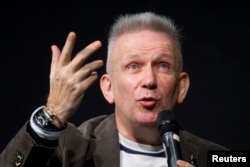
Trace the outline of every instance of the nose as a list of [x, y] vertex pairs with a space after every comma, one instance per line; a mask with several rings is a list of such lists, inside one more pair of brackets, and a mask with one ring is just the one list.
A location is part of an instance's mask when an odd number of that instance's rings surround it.
[[148, 67], [146, 68], [145, 66], [144, 75], [142, 77], [142, 87], [149, 89], [155, 89], [157, 86], [157, 75], [155, 71], [154, 71], [152, 67]]

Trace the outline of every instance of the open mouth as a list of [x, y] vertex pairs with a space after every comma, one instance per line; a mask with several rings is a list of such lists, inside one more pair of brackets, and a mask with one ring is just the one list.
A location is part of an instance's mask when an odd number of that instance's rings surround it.
[[140, 104], [145, 108], [150, 109], [154, 108], [157, 102], [157, 100], [150, 98], [145, 98], [140, 100]]

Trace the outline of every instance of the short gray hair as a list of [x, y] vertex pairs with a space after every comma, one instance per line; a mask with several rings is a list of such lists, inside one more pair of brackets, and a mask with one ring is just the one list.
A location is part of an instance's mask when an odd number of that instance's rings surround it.
[[171, 37], [174, 42], [175, 45], [177, 50], [178, 62], [179, 63], [178, 68], [179, 71], [182, 71], [183, 62], [181, 48], [180, 35], [179, 31], [173, 21], [169, 18], [165, 16], [158, 15], [152, 12], [145, 12], [141, 13], [131, 14], [122, 15], [117, 18], [112, 26], [111, 26], [108, 38], [108, 52], [106, 64], [106, 72], [110, 72], [110, 56], [112, 48], [117, 38], [126, 33], [133, 32], [146, 29], [158, 32], [162, 32], [165, 33]]

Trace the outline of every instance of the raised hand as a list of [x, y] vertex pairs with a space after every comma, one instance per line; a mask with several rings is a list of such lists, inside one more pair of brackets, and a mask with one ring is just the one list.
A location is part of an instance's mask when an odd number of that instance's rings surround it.
[[60, 127], [67, 122], [68, 119], [75, 113], [78, 108], [87, 89], [97, 80], [98, 76], [96, 70], [103, 66], [103, 60], [96, 60], [89, 63], [86, 63], [87, 58], [101, 47], [101, 42], [97, 41], [93, 42], [76, 54], [76, 56], [72, 59], [72, 51], [74, 47], [76, 39], [76, 35], [73, 31], [69, 33], [62, 51], [55, 45], [51, 45], [52, 53], [52, 58], [50, 76], [50, 89], [48, 98], [46, 106], [51, 108], [56, 115], [57, 119], [53, 119], [53, 124], [58, 127]]

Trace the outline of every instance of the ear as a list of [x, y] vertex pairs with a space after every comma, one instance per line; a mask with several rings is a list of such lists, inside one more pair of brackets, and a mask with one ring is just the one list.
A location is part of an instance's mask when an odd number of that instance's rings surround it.
[[190, 81], [189, 76], [187, 73], [183, 72], [181, 74], [180, 72], [179, 82], [179, 86], [178, 99], [178, 103], [182, 103], [184, 100], [186, 96], [190, 85]]
[[114, 97], [112, 89], [112, 85], [110, 75], [106, 74], [102, 75], [102, 76], [100, 80], [100, 87], [103, 94], [103, 95], [107, 101], [111, 104], [115, 103], [114, 102]]

